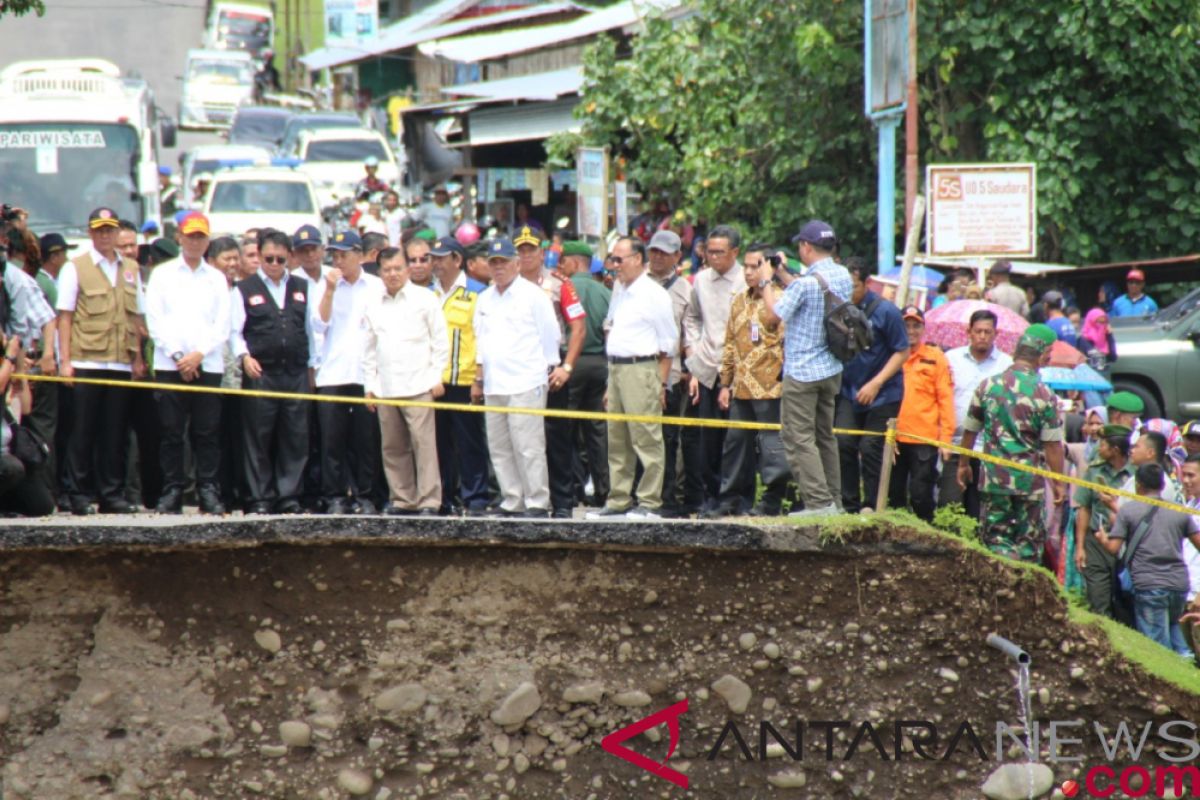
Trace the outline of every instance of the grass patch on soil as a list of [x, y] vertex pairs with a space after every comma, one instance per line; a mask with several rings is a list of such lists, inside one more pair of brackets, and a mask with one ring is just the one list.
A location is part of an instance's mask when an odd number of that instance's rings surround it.
[[1084, 608], [1071, 604], [1069, 608], [1069, 620], [1078, 625], [1098, 628], [1105, 633], [1114, 649], [1127, 659], [1139, 665], [1148, 673], [1190, 693], [1200, 695], [1200, 671], [1191, 658], [1186, 659], [1115, 620], [1095, 614]]

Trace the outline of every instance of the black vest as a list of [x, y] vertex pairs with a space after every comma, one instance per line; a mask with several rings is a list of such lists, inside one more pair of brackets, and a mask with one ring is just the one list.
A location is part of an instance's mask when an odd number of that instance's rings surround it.
[[291, 275], [286, 281], [284, 309], [277, 308], [264, 280], [257, 273], [237, 283], [245, 310], [243, 335], [250, 355], [256, 359], [266, 372], [284, 371], [293, 373], [307, 369], [309, 351], [306, 328], [307, 302], [307, 281]]

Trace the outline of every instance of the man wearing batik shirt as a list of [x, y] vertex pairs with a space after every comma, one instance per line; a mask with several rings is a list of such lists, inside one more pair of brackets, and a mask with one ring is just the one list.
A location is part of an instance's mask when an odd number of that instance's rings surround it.
[[[568, 384], [583, 347], [586, 336], [585, 311], [572, 282], [545, 268], [541, 240], [534, 229], [522, 226], [514, 240], [518, 256], [519, 275], [542, 289], [551, 300], [562, 334], [563, 350], [560, 354], [561, 362], [550, 374], [546, 409], [565, 410], [569, 408]], [[575, 447], [570, 419], [546, 417], [545, 432], [547, 444], [547, 461], [553, 517], [569, 519], [580, 493], [574, 473]]]

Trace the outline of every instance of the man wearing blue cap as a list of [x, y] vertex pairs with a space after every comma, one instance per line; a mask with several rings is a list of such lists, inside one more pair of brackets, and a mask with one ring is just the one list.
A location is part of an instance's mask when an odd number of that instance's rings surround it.
[[[329, 396], [365, 397], [364, 355], [367, 347], [366, 309], [384, 293], [381, 279], [363, 272], [361, 241], [357, 233], [346, 230], [335, 235], [328, 246], [333, 252], [334, 267], [326, 274], [320, 295], [309, 300], [311, 329], [320, 339], [314, 360], [316, 364], [315, 386], [318, 394]], [[361, 513], [375, 515], [381, 454], [377, 419], [362, 405], [332, 402], [319, 403], [321, 443], [321, 481], [327, 514]]]
[[177, 189], [172, 182], [172, 169], [166, 165], [160, 165], [158, 169], [159, 179], [160, 202], [161, 214], [164, 218], [169, 218], [174, 216], [178, 209], [177, 194]]
[[322, 284], [330, 268], [323, 265], [325, 249], [320, 230], [313, 225], [304, 225], [297, 229], [292, 237], [293, 256], [297, 264], [291, 273], [306, 280], [309, 284], [310, 294], [318, 285]]

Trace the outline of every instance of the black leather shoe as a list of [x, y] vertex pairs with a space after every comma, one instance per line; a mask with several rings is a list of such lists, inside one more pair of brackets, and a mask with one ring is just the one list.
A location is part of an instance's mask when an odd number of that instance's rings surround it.
[[782, 507], [778, 504], [760, 502], [754, 505], [748, 513], [751, 516], [763, 516], [768, 517], [779, 516], [782, 512]]
[[326, 502], [325, 514], [336, 515], [347, 515], [353, 513], [348, 501], [344, 499], [339, 498]]
[[156, 505], [155, 509], [157, 513], [166, 514], [177, 514], [181, 513], [183, 500], [182, 491], [176, 489], [172, 489], [164, 492]]
[[250, 514], [265, 515], [271, 513], [271, 504], [266, 501], [259, 501], [249, 504], [245, 513]]
[[137, 513], [138, 507], [122, 498], [119, 498], [111, 501], [102, 501], [100, 505], [100, 512], [106, 514], [130, 514]]
[[94, 515], [96, 511], [95, 507], [86, 501], [81, 502], [70, 502], [70, 510], [73, 515], [78, 516], [85, 516]]
[[277, 513], [284, 514], [299, 514], [303, 512], [301, 504], [295, 500], [282, 501], [278, 506]]
[[200, 512], [206, 514], [222, 515], [226, 513], [226, 509], [220, 498], [218, 491], [213, 487], [203, 487], [198, 490], [198, 503]]
[[555, 508], [552, 513], [552, 518], [557, 519], [573, 519], [574, 517], [573, 510], [569, 508]]
[[516, 516], [520, 518], [539, 519], [545, 519], [550, 518], [551, 514], [550, 510], [546, 509], [528, 509], [522, 512], [518, 512]]
[[389, 516], [413, 516], [416, 512], [411, 509], [406, 509], [390, 503], [385, 509], [384, 513]]
[[364, 515], [377, 515], [379, 512], [372, 501], [364, 498], [357, 499], [353, 506], [353, 513]]
[[439, 509], [425, 508], [416, 511], [416, 516], [421, 517], [439, 517], [443, 516]]
[[719, 519], [724, 517], [733, 516], [737, 513], [736, 510], [728, 506], [721, 505], [701, 511], [700, 519]]

